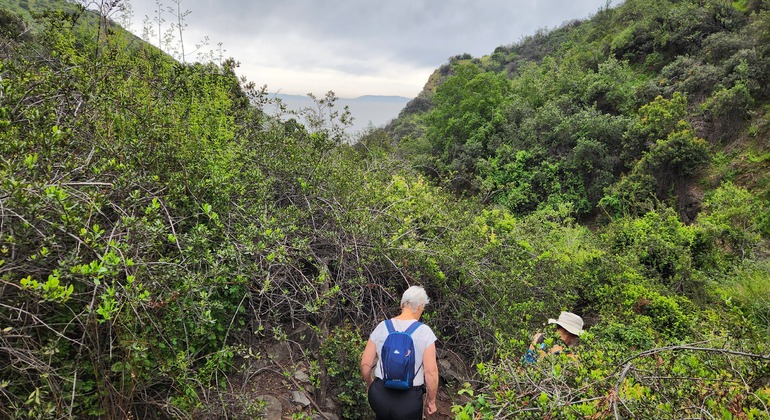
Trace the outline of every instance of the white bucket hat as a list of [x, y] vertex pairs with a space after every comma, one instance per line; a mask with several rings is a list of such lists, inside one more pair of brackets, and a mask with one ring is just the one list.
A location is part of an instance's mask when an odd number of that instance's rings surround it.
[[573, 313], [564, 311], [562, 311], [558, 319], [549, 319], [548, 322], [550, 324], [556, 324], [560, 326], [572, 334], [578, 336], [583, 333], [583, 327], [584, 323], [581, 317]]

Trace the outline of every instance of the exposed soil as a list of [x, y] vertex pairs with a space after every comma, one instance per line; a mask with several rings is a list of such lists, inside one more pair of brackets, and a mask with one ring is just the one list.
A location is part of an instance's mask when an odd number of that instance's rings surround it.
[[454, 419], [455, 417], [452, 412], [453, 402], [447, 393], [450, 392], [454, 395], [457, 393], [447, 388], [446, 385], [440, 386], [440, 387], [439, 393], [437, 397], [437, 412], [430, 416], [426, 416], [427, 419]]
[[[296, 418], [302, 414], [308, 416], [302, 418], [325, 419], [317, 413], [327, 413], [330, 419], [341, 419], [338, 406], [329, 395], [325, 401], [316, 401], [312, 393], [302, 391], [315, 389], [309, 374], [309, 367], [304, 359], [302, 349], [317, 347], [312, 342], [298, 343], [294, 341], [280, 343], [273, 342], [253, 341], [249, 346], [248, 355], [237, 358], [234, 371], [227, 379], [227, 384], [221, 398], [217, 397], [204, 404], [208, 408], [203, 412], [198, 413], [197, 418], [212, 419], [226, 417], [232, 419], [243, 419], [264, 418], [268, 420], [279, 420]], [[452, 408], [454, 404], [465, 404], [465, 398], [457, 394], [458, 387], [456, 381], [446, 382], [442, 375], [437, 398], [437, 412], [424, 418], [437, 420], [454, 418]], [[308, 399], [303, 402], [294, 401], [298, 392]], [[457, 359], [456, 355], [443, 352], [442, 357]], [[455, 369], [462, 363], [459, 359], [450, 364]], [[452, 376], [448, 368], [445, 373]]]
[[[282, 412], [281, 419], [291, 419], [293, 415], [300, 411], [309, 412], [311, 407], [301, 411], [299, 406], [292, 402], [292, 391], [296, 390], [293, 384], [289, 383], [284, 376], [272, 370], [267, 370], [262, 373], [254, 377], [252, 381], [255, 385], [251, 392], [256, 396], [263, 395], [270, 395], [278, 399], [282, 404]], [[434, 420], [451, 419], [455, 418], [452, 412], [453, 402], [450, 395], [457, 395], [455, 390], [449, 388], [447, 384], [441, 384], [437, 398], [437, 412], [429, 416], [425, 415], [424, 418]]]

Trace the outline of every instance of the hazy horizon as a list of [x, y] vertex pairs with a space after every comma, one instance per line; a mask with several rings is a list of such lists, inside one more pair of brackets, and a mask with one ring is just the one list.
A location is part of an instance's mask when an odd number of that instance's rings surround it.
[[[364, 95], [354, 98], [338, 98], [333, 109], [342, 112], [347, 105], [354, 119], [352, 125], [345, 131], [354, 136], [367, 129], [370, 124], [375, 128], [383, 126], [393, 119], [397, 117], [399, 113], [412, 98], [388, 95]], [[298, 95], [277, 93], [268, 95], [272, 97], [279, 97], [289, 110], [295, 110], [314, 106], [313, 100], [306, 95]], [[275, 112], [275, 108], [270, 108], [269, 112]]]

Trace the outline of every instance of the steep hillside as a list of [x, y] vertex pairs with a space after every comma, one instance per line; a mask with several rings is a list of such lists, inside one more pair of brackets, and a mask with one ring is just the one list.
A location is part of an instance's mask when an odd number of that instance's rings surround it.
[[539, 33], [513, 45], [498, 47], [491, 55], [480, 58], [459, 55], [436, 71], [422, 92], [387, 129], [400, 143], [401, 152], [424, 167], [427, 175], [447, 178], [457, 192], [472, 193], [522, 215], [555, 202], [570, 201], [581, 219], [642, 213], [662, 201], [679, 209], [682, 219], [690, 223], [698, 212], [703, 193], [731, 180], [765, 198], [770, 197], [769, 164], [770, 98], [770, 26], [766, 2], [700, 2], [662, 1], [627, 1], [618, 7], [600, 10], [588, 21], [569, 23], [554, 31]]

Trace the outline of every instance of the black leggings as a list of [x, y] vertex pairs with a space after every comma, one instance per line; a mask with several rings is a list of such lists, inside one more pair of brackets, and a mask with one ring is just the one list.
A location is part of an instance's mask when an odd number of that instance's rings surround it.
[[375, 413], [377, 420], [422, 420], [423, 408], [423, 396], [425, 392], [424, 386], [416, 386], [406, 390], [398, 390], [385, 388], [382, 380], [376, 377], [368, 391], [368, 402]]

